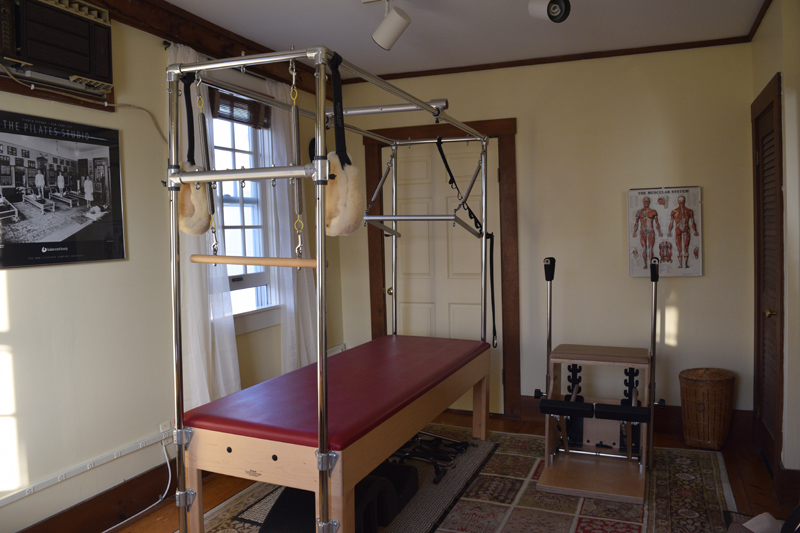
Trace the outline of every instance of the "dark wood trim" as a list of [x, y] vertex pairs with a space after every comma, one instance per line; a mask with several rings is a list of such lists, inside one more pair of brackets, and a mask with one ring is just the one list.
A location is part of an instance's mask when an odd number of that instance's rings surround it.
[[[20, 533], [100, 533], [119, 524], [157, 502], [164, 493], [168, 472], [166, 465], [160, 465], [74, 506], [50, 517], [19, 532]], [[166, 489], [167, 497], [165, 502], [174, 497], [176, 487], [174, 474], [170, 479], [170, 486]], [[171, 471], [176, 472], [174, 458], [171, 462]]]
[[[490, 137], [498, 138], [501, 213], [501, 280], [503, 331], [504, 404], [505, 415], [518, 419], [522, 412], [520, 396], [520, 335], [518, 238], [515, 137], [516, 133], [516, 118], [468, 122], [466, 125]], [[370, 272], [370, 296], [373, 338], [386, 333], [386, 299], [384, 293], [384, 260], [382, 231], [371, 227], [368, 237]], [[425, 139], [460, 136], [464, 132], [449, 124], [432, 124], [422, 126], [381, 129], [373, 132], [390, 139]], [[366, 187], [368, 192], [375, 190], [382, 174], [380, 148], [384, 144], [377, 140], [364, 137], [366, 164]], [[372, 211], [378, 213], [378, 208]]]
[[[95, 3], [109, 11], [111, 19], [170, 41], [187, 45], [199, 52], [213, 58], [223, 58], [275, 52], [266, 47], [223, 28], [163, 0], [94, 0]], [[275, 80], [291, 84], [291, 79], [286, 62], [259, 66], [249, 68], [254, 72]], [[314, 69], [298, 61], [296, 83], [298, 88], [312, 94], [316, 93]]]
[[[389, 80], [472, 72], [508, 68], [587, 60], [672, 51], [747, 43], [752, 40], [749, 36], [731, 38], [635, 48], [555, 56], [503, 62], [421, 71], [379, 75], [382, 79]], [[343, 80], [343, 84], [360, 83], [365, 80], [358, 78]]]
[[758, 30], [766, 14], [766, 13], [772, 2], [772, 0], [764, 0], [760, 10], [754, 22], [748, 35], [748, 42], [751, 42]]
[[[498, 146], [500, 166], [499, 170], [500, 220], [501, 252], [501, 293], [503, 305], [501, 310], [503, 322], [503, 363], [504, 411], [506, 415], [518, 418], [522, 415], [521, 400], [521, 341], [519, 311], [520, 307], [519, 294], [519, 248], [517, 196], [516, 150], [515, 145], [516, 137], [515, 132], [498, 135]], [[515, 201], [503, 201], [507, 198]]]

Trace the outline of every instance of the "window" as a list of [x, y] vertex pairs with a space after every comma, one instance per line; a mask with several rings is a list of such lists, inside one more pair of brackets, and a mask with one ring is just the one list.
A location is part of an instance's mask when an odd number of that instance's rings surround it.
[[[265, 151], [265, 136], [269, 134], [268, 125], [268, 115], [262, 106], [215, 91], [210, 96], [212, 103], [214, 156], [216, 170], [239, 168], [268, 167], [268, 155]], [[229, 181], [220, 183], [217, 189], [219, 209], [216, 216], [217, 231], [223, 233], [227, 256], [262, 256], [274, 254], [274, 239], [263, 220], [262, 205], [272, 192], [264, 180], [239, 182]], [[231, 293], [233, 312], [238, 314], [268, 307], [277, 303], [270, 282], [270, 269], [259, 266], [228, 265], [227, 269]]]

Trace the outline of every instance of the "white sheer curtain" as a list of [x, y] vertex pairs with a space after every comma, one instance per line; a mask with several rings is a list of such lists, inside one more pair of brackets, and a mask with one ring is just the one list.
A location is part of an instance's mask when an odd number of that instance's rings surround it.
[[[316, 361], [316, 315], [314, 274], [312, 269], [274, 268], [281, 307], [281, 366], [283, 374]], [[298, 242], [294, 223], [297, 217], [294, 211], [294, 195], [288, 179], [277, 180], [271, 204], [263, 207], [265, 220], [275, 229], [278, 257], [293, 257]], [[289, 112], [273, 108], [269, 139], [269, 151], [273, 165], [282, 166], [290, 164], [291, 156], [291, 128]], [[267, 80], [266, 93], [280, 101], [291, 102], [289, 85]], [[305, 206], [301, 217], [303, 225], [304, 258], [315, 257], [315, 252], [309, 245]], [[314, 201], [305, 202], [312, 211], [313, 218]]]
[[[186, 410], [230, 394], [241, 389], [235, 332], [226, 267], [196, 264], [184, 259], [181, 263], [181, 303], [184, 386], [184, 401]], [[180, 258], [187, 258], [192, 254], [210, 254], [212, 242], [211, 231], [202, 236], [192, 236], [180, 233]], [[197, 104], [198, 89], [204, 102], [209, 102], [207, 87], [193, 84], [191, 89], [195, 143], [195, 161], [201, 166], [200, 135], [197, 117], [201, 111]], [[189, 47], [178, 44], [171, 44], [168, 54], [168, 64], [197, 62], [207, 59]], [[184, 101], [182, 96], [180, 100], [181, 131], [180, 158], [184, 162], [187, 156], [188, 134]], [[209, 137], [212, 133], [210, 110], [205, 107], [204, 112]], [[223, 232], [218, 232], [220, 254], [224, 254]], [[209, 147], [209, 153], [213, 159], [213, 150]]]

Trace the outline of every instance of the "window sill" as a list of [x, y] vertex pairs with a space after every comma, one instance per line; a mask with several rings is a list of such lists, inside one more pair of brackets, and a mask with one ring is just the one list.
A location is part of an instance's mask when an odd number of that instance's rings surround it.
[[277, 305], [244, 313], [238, 314], [234, 316], [235, 332], [236, 336], [278, 325], [279, 325], [281, 316], [281, 306]]

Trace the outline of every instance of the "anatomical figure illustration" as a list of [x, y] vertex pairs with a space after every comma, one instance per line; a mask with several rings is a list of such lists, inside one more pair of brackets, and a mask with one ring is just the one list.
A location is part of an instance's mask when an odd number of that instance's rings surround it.
[[[689, 268], [689, 251], [692, 232], [695, 236], [699, 236], [694, 217], [694, 211], [685, 205], [686, 201], [685, 196], [679, 196], [677, 200], [678, 207], [671, 212], [670, 217], [670, 224], [668, 230], [667, 236], [670, 237], [674, 227], [675, 233], [675, 244], [677, 249], [678, 261], [678, 268]], [[699, 254], [699, 248], [694, 251], [696, 259]]]
[[645, 196], [642, 200], [643, 207], [636, 212], [635, 216], [635, 220], [632, 237], [636, 237], [638, 232], [640, 236], [640, 244], [642, 248], [643, 268], [647, 269], [651, 260], [654, 256], [654, 249], [656, 234], [657, 231], [659, 237], [663, 236], [658, 219], [658, 214], [654, 209], [650, 208], [650, 198]]

